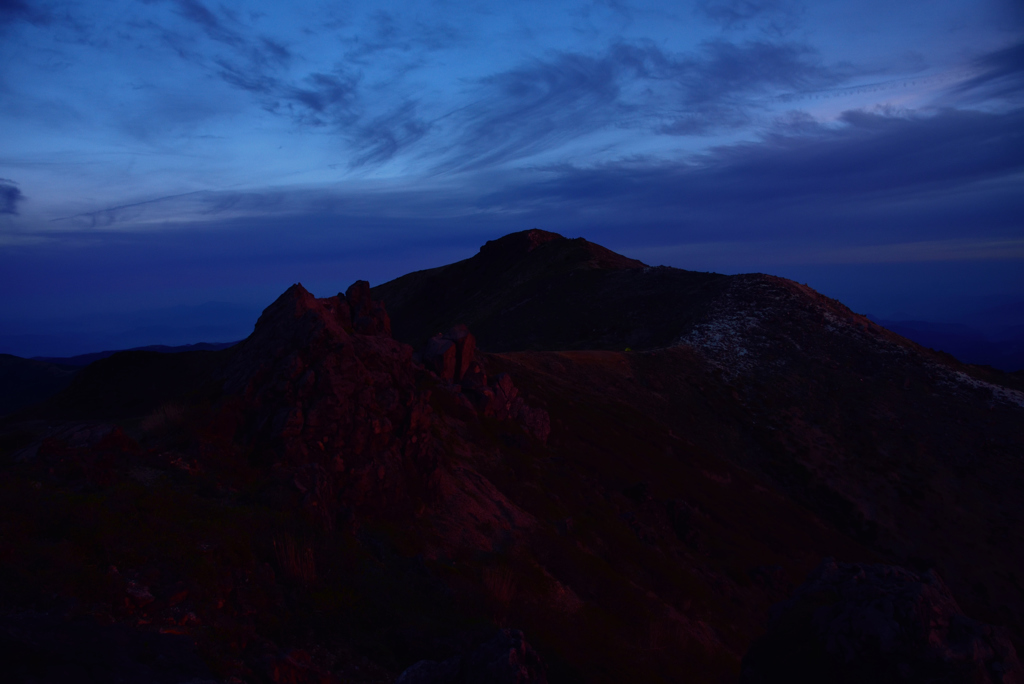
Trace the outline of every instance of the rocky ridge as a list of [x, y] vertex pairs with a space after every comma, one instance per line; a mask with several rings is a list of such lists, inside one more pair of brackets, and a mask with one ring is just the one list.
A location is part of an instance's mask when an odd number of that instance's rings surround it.
[[[584, 241], [530, 230], [487, 244], [475, 258], [373, 288], [361, 281], [335, 297], [317, 298], [296, 284], [267, 309], [249, 339], [232, 349], [171, 355], [124, 352], [82, 369], [68, 390], [0, 433], [0, 627], [34, 613], [58, 624], [81, 617], [132, 632], [180, 635], [192, 641], [215, 678], [257, 682], [389, 681], [414, 675], [469, 682], [477, 663], [503, 663], [502, 675], [525, 681], [736, 681], [743, 653], [763, 635], [770, 605], [783, 601], [825, 555], [842, 559], [779, 613], [801, 615], [808, 602], [840, 606], [822, 623], [864, 655], [875, 652], [875, 606], [928, 599], [949, 619], [927, 637], [972, 677], [1014, 672], [1008, 649], [1022, 631], [1019, 566], [1021, 416], [1012, 379], [921, 349], [798, 283], [762, 275], [727, 277], [646, 266]], [[806, 634], [776, 628], [766, 637], [781, 654], [807, 641]], [[930, 660], [901, 636], [891, 651], [911, 664]], [[747, 661], [770, 680], [773, 665], [758, 645]], [[892, 662], [855, 655], [879, 679]], [[848, 580], [846, 563], [861, 564], [862, 580]], [[898, 618], [905, 633], [919, 623]]]

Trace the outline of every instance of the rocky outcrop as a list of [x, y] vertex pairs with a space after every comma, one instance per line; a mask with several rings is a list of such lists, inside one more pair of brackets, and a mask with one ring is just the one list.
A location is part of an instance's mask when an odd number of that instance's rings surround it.
[[996, 683], [1015, 684], [1024, 682], [1024, 672], [1009, 638], [998, 629], [965, 616], [934, 569], [920, 575], [898, 566], [838, 563], [827, 558], [788, 601], [774, 607], [767, 635], [753, 645], [743, 661], [743, 684], [775, 682], [889, 682]]
[[451, 340], [441, 335], [437, 335], [430, 339], [421, 354], [421, 358], [424, 364], [440, 378], [449, 382], [455, 380], [456, 359], [457, 353], [455, 345]]
[[442, 380], [461, 382], [466, 374], [469, 368], [475, 361], [475, 338], [463, 323], [452, 327], [447, 333], [436, 335], [429, 340], [426, 346], [419, 355], [424, 364], [438, 375]]
[[339, 515], [407, 519], [425, 514], [436, 523], [444, 546], [490, 547], [487, 536], [474, 533], [481, 524], [499, 535], [526, 523], [526, 517], [473, 469], [475, 446], [460, 435], [450, 421], [437, 420], [432, 406], [436, 393], [461, 395], [463, 385], [481, 390], [475, 403], [463, 396], [461, 400], [471, 411], [464, 419], [494, 416], [507, 421], [519, 421], [527, 432], [543, 442], [550, 430], [546, 412], [526, 406], [507, 376], [495, 379], [492, 389], [474, 356], [474, 338], [464, 325], [432, 340], [420, 354], [391, 338], [389, 317], [382, 303], [370, 299], [368, 284], [359, 280], [342, 295], [318, 300], [300, 285], [293, 286], [262, 314], [254, 332], [239, 348], [226, 370], [225, 392], [236, 399], [223, 406], [236, 412], [236, 444], [252, 453], [249, 459], [270, 464], [284, 487], [292, 492], [312, 521], [327, 531], [336, 525]]
[[489, 380], [481, 365], [475, 358], [476, 341], [466, 326], [461, 324], [453, 327], [446, 333], [434, 335], [416, 357], [452, 389], [463, 394], [474, 411], [480, 415], [520, 423], [527, 432], [543, 444], [550, 434], [550, 418], [545, 410], [529, 406], [521, 396], [510, 375], [501, 372]]
[[339, 293], [335, 306], [337, 315], [343, 322], [347, 320], [351, 322], [351, 331], [359, 334], [368, 335], [391, 337], [391, 325], [389, 317], [382, 302], [372, 300], [368, 281], [359, 280], [349, 287], [344, 296]]
[[350, 287], [347, 294], [318, 300], [300, 285], [293, 286], [263, 313], [253, 334], [242, 344], [226, 371], [225, 392], [242, 399], [236, 442], [257, 450], [252, 457], [275, 464], [288, 479], [296, 481], [309, 509], [330, 527], [337, 490], [348, 487], [354, 507], [368, 500], [384, 501], [402, 497], [409, 475], [428, 476], [433, 468], [428, 440], [414, 439], [430, 430], [429, 394], [416, 389], [411, 348], [390, 339], [388, 318], [382, 304], [370, 301], [367, 283], [360, 281]]
[[441, 662], [425, 660], [417, 663], [405, 670], [396, 680], [396, 684], [546, 684], [547, 680], [544, 666], [538, 654], [526, 641], [522, 632], [514, 629], [503, 629], [492, 639], [465, 656], [457, 656]]

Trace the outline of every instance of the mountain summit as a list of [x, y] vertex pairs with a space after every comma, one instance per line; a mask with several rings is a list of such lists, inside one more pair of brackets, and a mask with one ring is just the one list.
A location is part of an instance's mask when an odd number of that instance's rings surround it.
[[655, 269], [580, 238], [568, 239], [553, 233], [532, 229], [487, 242], [474, 257], [447, 266], [415, 272], [374, 288], [374, 294], [386, 302], [396, 322], [395, 337], [416, 344], [456, 323], [467, 324], [487, 351], [651, 348], [671, 344], [683, 326], [718, 292], [726, 276], [659, 267]]

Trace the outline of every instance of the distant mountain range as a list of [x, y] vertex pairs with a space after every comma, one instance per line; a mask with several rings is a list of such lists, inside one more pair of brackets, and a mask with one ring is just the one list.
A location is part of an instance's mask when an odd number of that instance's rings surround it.
[[1005, 326], [988, 333], [971, 325], [908, 320], [886, 320], [868, 316], [875, 322], [921, 345], [948, 353], [965, 363], [991, 366], [1004, 371], [1016, 371], [1024, 369], [1024, 325]]
[[240, 303], [206, 302], [198, 305], [160, 306], [132, 311], [115, 311], [86, 312], [47, 319], [39, 312], [19, 317], [9, 313], [0, 320], [0, 351], [23, 357], [39, 356], [61, 358], [99, 350], [130, 349], [153, 345], [181, 346], [204, 340], [213, 341], [240, 340], [250, 333], [262, 307]]
[[360, 280], [339, 296], [318, 299], [296, 283], [265, 309], [249, 338], [229, 348], [165, 354], [142, 350], [113, 354], [78, 369], [22, 359], [73, 374], [64, 390], [0, 421], [0, 638], [10, 645], [7, 665], [45, 682], [84, 668], [106, 680], [198, 681], [455, 683], [513, 682], [1012, 682], [1024, 678], [1017, 652], [1024, 646], [1024, 541], [1024, 373], [967, 364], [908, 339], [802, 284], [763, 274], [727, 276], [645, 265], [584, 240], [532, 230], [490, 241], [471, 259], [407, 275], [372, 289]]
[[200, 343], [178, 346], [152, 345], [126, 350], [112, 350], [67, 357], [36, 357], [28, 359], [0, 353], [0, 386], [3, 390], [0, 394], [0, 417], [44, 400], [66, 387], [79, 369], [98, 360], [107, 358], [122, 351], [143, 351], [161, 353], [176, 353], [192, 351], [210, 351], [228, 348], [237, 342], [227, 343]]
[[214, 351], [227, 348], [239, 343], [237, 341], [224, 343], [198, 343], [174, 346], [160, 345], [149, 345], [123, 350], [112, 350], [66, 357], [33, 357], [32, 360], [59, 365], [81, 367], [101, 359], [107, 358], [122, 351], [148, 351], [162, 353], [177, 353], [191, 351]]

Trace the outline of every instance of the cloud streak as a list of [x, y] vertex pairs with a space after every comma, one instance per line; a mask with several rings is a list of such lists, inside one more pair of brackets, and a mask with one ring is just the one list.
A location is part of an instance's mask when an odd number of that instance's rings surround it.
[[18, 215], [18, 204], [23, 201], [24, 197], [20, 189], [14, 181], [2, 178], [0, 178], [0, 215]]
[[[617, 41], [598, 51], [557, 51], [484, 76], [468, 79], [454, 100], [440, 101], [420, 91], [388, 92], [419, 67], [424, 54], [447, 51], [465, 39], [449, 22], [429, 24], [391, 12], [378, 11], [369, 16], [360, 34], [338, 38], [345, 58], [328, 70], [295, 71], [303, 60], [282, 42], [260, 36], [223, 8], [215, 10], [197, 0], [173, 0], [175, 13], [217, 47], [201, 48], [195, 35], [162, 27], [163, 41], [182, 58], [202, 66], [231, 87], [254, 96], [264, 111], [287, 118], [296, 128], [333, 132], [348, 150], [346, 167], [356, 170], [385, 163], [408, 154], [435, 173], [473, 171], [527, 159], [599, 132], [640, 131], [655, 135], [704, 136], [753, 124], [766, 108], [762, 100], [767, 94], [800, 92], [834, 86], [850, 76], [848, 67], [828, 67], [812, 47], [783, 39], [730, 42], [719, 37], [688, 51], [670, 51], [649, 41]], [[384, 91], [379, 71], [382, 63], [394, 70]], [[784, 5], [758, 6], [758, 15], [782, 12]], [[397, 63], [383, 54], [410, 55]], [[733, 10], [753, 16], [747, 5]]]
[[785, 35], [796, 29], [804, 8], [798, 3], [791, 0], [700, 0], [697, 4], [697, 11], [715, 22], [724, 30], [735, 31], [746, 29], [749, 24], [755, 23], [761, 32], [778, 36]]
[[339, 64], [329, 71], [314, 70], [298, 76], [293, 76], [289, 67], [297, 60], [291, 49], [282, 42], [264, 35], [256, 35], [252, 28], [241, 22], [236, 13], [220, 8], [221, 16], [198, 0], [173, 0], [176, 14], [222, 48], [214, 51], [197, 44], [196, 36], [166, 28], [158, 29], [164, 41], [180, 58], [199, 65], [215, 75], [228, 85], [256, 96], [265, 111], [288, 117], [298, 126], [317, 128], [330, 127], [340, 130], [357, 121], [360, 78], [359, 71]]
[[655, 243], [718, 240], [763, 240], [768, 236], [782, 244], [795, 240], [810, 240], [841, 245], [947, 239], [1005, 240], [1022, 238], [1019, 216], [1024, 214], [1024, 200], [1018, 192], [1024, 169], [1024, 110], [990, 113], [948, 110], [929, 117], [848, 112], [839, 127], [810, 124], [803, 128], [768, 135], [758, 142], [723, 146], [681, 163], [635, 161], [589, 168], [552, 167], [545, 178], [505, 188], [482, 199], [482, 205], [523, 212], [533, 220], [547, 214], [568, 225], [600, 227], [609, 232], [626, 225]]
[[837, 127], [808, 122], [779, 129], [755, 142], [728, 145], [676, 162], [640, 159], [587, 167], [560, 165], [500, 173], [485, 171], [463, 174], [460, 183], [427, 190], [370, 185], [351, 190], [316, 188], [190, 194], [73, 217], [68, 226], [86, 225], [95, 230], [129, 231], [159, 229], [174, 222], [215, 227], [258, 219], [357, 226], [380, 220], [411, 235], [430, 234], [436, 224], [456, 232], [487, 226], [495, 232], [534, 226], [619, 240], [626, 229], [635, 246], [735, 242], [773, 242], [779, 250], [790, 250], [792, 260], [812, 250], [819, 258], [855, 260], [869, 258], [933, 260], [960, 253], [964, 258], [991, 258], [1000, 248], [1019, 255], [1024, 198], [1018, 192], [1024, 168], [1024, 109], [998, 113], [946, 110], [930, 116], [848, 112]]
[[562, 52], [480, 80], [469, 96], [471, 104], [453, 113], [455, 135], [440, 167], [449, 170], [474, 170], [526, 158], [600, 130], [633, 129], [661, 135], [699, 136], [745, 125], [765, 110], [764, 95], [780, 91], [795, 92], [831, 87], [850, 77], [848, 67], [825, 67], [814, 50], [802, 44], [753, 41], [737, 44], [719, 40], [703, 44], [697, 52], [686, 54], [669, 53], [649, 43], [617, 43], [600, 55]]
[[7, 24], [12, 24], [19, 21], [26, 21], [32, 23], [46, 23], [49, 18], [46, 12], [34, 6], [25, 0], [0, 0], [0, 30]]
[[1018, 102], [1024, 94], [1024, 40], [1008, 47], [987, 54], [976, 60], [975, 65], [980, 73], [958, 85], [953, 91], [954, 95], [964, 96], [973, 102], [995, 99], [1003, 99]]

